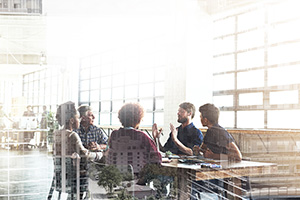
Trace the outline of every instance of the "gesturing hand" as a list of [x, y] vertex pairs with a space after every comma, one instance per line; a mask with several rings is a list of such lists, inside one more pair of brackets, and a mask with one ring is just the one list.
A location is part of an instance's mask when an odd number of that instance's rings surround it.
[[170, 124], [170, 129], [172, 133], [172, 137], [173, 141], [177, 140], [177, 136], [178, 134], [177, 130], [171, 122]]
[[157, 124], [155, 122], [152, 127], [152, 134], [154, 139], [159, 138], [162, 131], [162, 129], [158, 130]]

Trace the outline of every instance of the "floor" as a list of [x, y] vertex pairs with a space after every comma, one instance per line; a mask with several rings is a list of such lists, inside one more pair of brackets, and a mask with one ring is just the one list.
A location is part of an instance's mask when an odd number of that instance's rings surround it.
[[[53, 166], [52, 155], [46, 151], [48, 149], [42, 149], [36, 148], [32, 149], [23, 147], [18, 149], [0, 149], [0, 200], [46, 200], [52, 179], [53, 173]], [[106, 193], [105, 189], [98, 186], [96, 181], [90, 180], [91, 199], [97, 200], [98, 199], [106, 199]]]

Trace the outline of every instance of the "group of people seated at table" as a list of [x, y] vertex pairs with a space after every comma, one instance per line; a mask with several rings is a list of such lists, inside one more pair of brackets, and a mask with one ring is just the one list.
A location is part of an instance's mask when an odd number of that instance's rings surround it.
[[[125, 165], [132, 165], [134, 174], [138, 176], [143, 167], [148, 164], [154, 164], [159, 165], [162, 161], [161, 152], [169, 151], [177, 155], [197, 155], [201, 154], [206, 158], [218, 159], [226, 157], [229, 160], [241, 161], [242, 156], [232, 136], [222, 127], [218, 124], [219, 110], [214, 104], [206, 104], [199, 107], [201, 124], [208, 128], [204, 139], [202, 133], [192, 122], [196, 111], [195, 107], [192, 103], [186, 102], [180, 104], [177, 115], [180, 126], [176, 128], [170, 122], [170, 131], [169, 138], [163, 146], [159, 140], [163, 130], [158, 130], [157, 124], [153, 124], [152, 129], [152, 138], [145, 133], [139, 130], [139, 126], [144, 116], [144, 108], [138, 103], [127, 103], [122, 106], [118, 113], [118, 117], [123, 127], [113, 131], [108, 139], [98, 126], [93, 125], [95, 118], [92, 111], [92, 108], [86, 105], [80, 106], [76, 111], [74, 102], [68, 102], [59, 106], [56, 117], [61, 126], [61, 130], [56, 131], [54, 135], [54, 149], [53, 153], [54, 161], [54, 177], [48, 199], [51, 199], [54, 194], [60, 197], [64, 195], [69, 199], [82, 198], [88, 197], [88, 176], [87, 172], [90, 160], [98, 161], [104, 156], [106, 164], [118, 166]], [[80, 168], [80, 174], [76, 174], [76, 166]], [[76, 158], [80, 160], [75, 162]]]

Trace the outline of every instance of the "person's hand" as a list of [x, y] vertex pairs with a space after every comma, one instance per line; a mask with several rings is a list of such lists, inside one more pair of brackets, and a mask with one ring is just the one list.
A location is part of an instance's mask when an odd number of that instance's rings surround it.
[[198, 145], [194, 145], [193, 148], [193, 154], [197, 156], [198, 155], [200, 155], [200, 147]]
[[177, 140], [177, 136], [178, 134], [177, 130], [171, 122], [170, 124], [170, 130], [172, 134], [172, 137], [173, 141]]
[[152, 134], [154, 139], [159, 138], [162, 132], [162, 129], [158, 130], [157, 124], [155, 122], [152, 127]]
[[204, 153], [204, 157], [207, 158], [213, 158], [214, 153], [213, 153], [208, 147]]
[[99, 146], [96, 142], [90, 142], [88, 145], [88, 149], [92, 151], [95, 151], [100, 150], [101, 146], [100, 148], [100, 144]]

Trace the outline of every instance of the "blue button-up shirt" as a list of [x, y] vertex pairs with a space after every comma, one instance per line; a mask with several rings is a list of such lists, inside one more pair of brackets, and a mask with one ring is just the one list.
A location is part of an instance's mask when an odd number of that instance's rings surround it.
[[[195, 145], [199, 146], [202, 144], [203, 140], [203, 135], [201, 131], [197, 128], [195, 127], [193, 123], [190, 123], [190, 124], [183, 128], [181, 124], [178, 128], [177, 126], [178, 133], [177, 137], [182, 144], [189, 148], [193, 149], [194, 144]], [[180, 151], [174, 142], [173, 142], [171, 132], [169, 138], [167, 141], [164, 146], [164, 148], [166, 151], [170, 151], [175, 154], [184, 154], [184, 153]]]
[[108, 139], [106, 135], [102, 132], [100, 128], [94, 125], [90, 125], [87, 132], [85, 132], [85, 128], [81, 125], [80, 125], [79, 129], [76, 129], [75, 132], [78, 133], [79, 137], [80, 137], [83, 144], [87, 149], [88, 144], [92, 142], [96, 142], [98, 144], [107, 144]]

